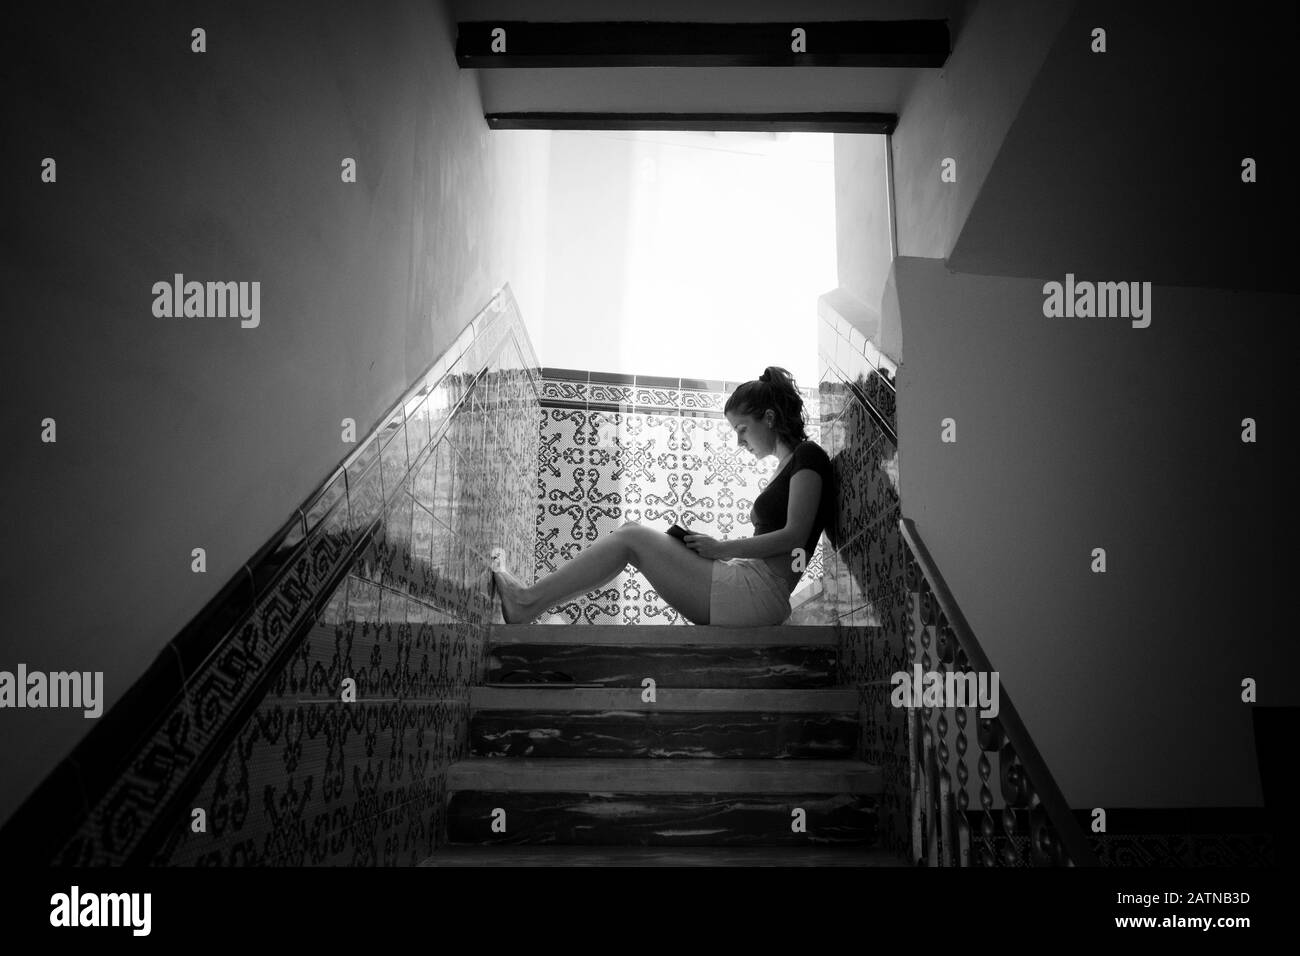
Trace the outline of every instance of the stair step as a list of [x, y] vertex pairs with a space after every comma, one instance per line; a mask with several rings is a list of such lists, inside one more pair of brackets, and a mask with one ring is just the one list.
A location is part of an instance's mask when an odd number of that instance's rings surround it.
[[855, 714], [689, 711], [568, 713], [511, 709], [506, 711], [478, 711], [471, 715], [470, 744], [473, 754], [510, 757], [697, 758], [852, 758], [856, 753], [861, 727]]
[[648, 713], [725, 711], [734, 713], [771, 712], [857, 715], [859, 692], [856, 687], [805, 689], [656, 687], [656, 699], [653, 703], [642, 700], [643, 689], [639, 687], [564, 688], [530, 685], [514, 687], [493, 687], [475, 686], [470, 689], [470, 711], [543, 711], [586, 712], [635, 711]]
[[835, 626], [780, 625], [763, 627], [728, 627], [681, 625], [562, 625], [544, 624], [510, 625], [497, 623], [489, 626], [488, 644], [553, 644], [677, 646], [681, 645], [838, 647], [839, 636]]
[[[490, 790], [456, 791], [448, 802], [447, 829], [449, 843], [490, 844], [640, 845], [712, 846], [729, 845], [871, 845], [877, 837], [877, 795], [860, 793], [716, 791], [624, 791], [619, 792]], [[803, 829], [795, 831], [796, 821], [802, 821]]]
[[575, 641], [567, 643], [500, 643], [490, 648], [488, 684], [513, 669], [535, 672], [557, 671], [573, 677], [575, 682], [615, 687], [640, 687], [644, 677], [680, 688], [828, 688], [838, 684], [838, 649], [832, 645], [802, 646], [780, 645], [666, 645], [621, 643], [591, 645]]
[[[792, 865], [761, 855], [778, 847], [788, 854], [875, 846], [882, 771], [855, 758], [860, 732], [858, 687], [836, 687], [840, 633], [835, 627], [786, 625], [760, 628], [492, 624], [489, 681], [515, 670], [564, 672], [579, 686], [516, 685], [470, 687], [471, 739], [475, 756], [448, 767], [446, 833], [450, 843], [426, 865], [489, 865], [492, 858], [514, 865], [712, 865]], [[859, 854], [857, 863], [843, 855], [821, 862], [804, 855], [796, 865], [889, 865], [893, 860]], [[554, 850], [602, 847], [599, 853], [564, 857], [573, 863], [557, 864]], [[647, 855], [649, 847], [709, 847], [707, 852]], [[642, 700], [646, 676], [656, 681], [656, 701]], [[505, 849], [516, 851], [510, 856], [484, 856]]]
[[504, 866], [534, 867], [543, 866], [677, 866], [772, 867], [799, 866], [871, 867], [907, 865], [896, 854], [875, 847], [843, 846], [632, 846], [628, 847], [564, 845], [524, 846], [498, 845], [449, 845], [442, 847], [418, 865], [436, 867]]
[[882, 769], [856, 759], [682, 759], [522, 758], [472, 757], [448, 765], [447, 791], [507, 791], [603, 793], [704, 793], [717, 792], [761, 794], [880, 794], [883, 784]]

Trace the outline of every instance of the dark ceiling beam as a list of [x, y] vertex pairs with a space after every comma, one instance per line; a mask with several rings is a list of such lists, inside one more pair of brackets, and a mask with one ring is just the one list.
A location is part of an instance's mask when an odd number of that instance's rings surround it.
[[[458, 23], [456, 57], [461, 68], [693, 67], [943, 67], [951, 50], [946, 20], [877, 20], [873, 21], [792, 21], [776, 23], [695, 23], [639, 21], [581, 22], [477, 21]], [[802, 52], [796, 52], [796, 30], [802, 30]]]
[[853, 133], [890, 135], [897, 125], [897, 115], [892, 113], [817, 112], [782, 113], [634, 113], [505, 112], [485, 114], [489, 129], [727, 131]]

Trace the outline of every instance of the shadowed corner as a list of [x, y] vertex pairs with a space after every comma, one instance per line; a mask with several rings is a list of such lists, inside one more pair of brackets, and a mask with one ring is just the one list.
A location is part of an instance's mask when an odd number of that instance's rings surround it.
[[1287, 767], [1291, 760], [1291, 750], [1300, 728], [1300, 707], [1255, 705], [1251, 713], [1255, 739], [1257, 763], [1265, 811], [1274, 840], [1274, 859], [1278, 862], [1295, 859], [1300, 849], [1300, 823], [1291, 809], [1287, 787], [1291, 775]]

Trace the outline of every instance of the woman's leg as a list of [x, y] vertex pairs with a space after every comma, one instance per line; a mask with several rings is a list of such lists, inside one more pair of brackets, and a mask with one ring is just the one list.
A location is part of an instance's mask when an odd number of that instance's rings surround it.
[[498, 588], [502, 595], [506, 621], [531, 621], [543, 611], [575, 596], [583, 594], [610, 581], [630, 562], [640, 570], [662, 598], [696, 624], [708, 624], [713, 561], [702, 557], [666, 534], [630, 521], [612, 533], [599, 540], [552, 574], [540, 579], [533, 586], [516, 588], [509, 582], [498, 576]]
[[540, 578], [531, 586], [516, 585], [514, 581], [498, 576], [498, 589], [503, 599], [503, 615], [508, 623], [533, 620], [544, 610], [599, 587], [616, 577], [633, 557], [621, 528], [598, 540], [552, 574]]

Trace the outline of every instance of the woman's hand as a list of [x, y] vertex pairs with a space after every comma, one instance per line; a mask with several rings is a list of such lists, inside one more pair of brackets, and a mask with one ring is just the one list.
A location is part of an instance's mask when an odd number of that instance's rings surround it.
[[690, 533], [683, 538], [684, 543], [703, 557], [710, 559], [718, 559], [723, 556], [719, 553], [722, 542], [703, 534]]

